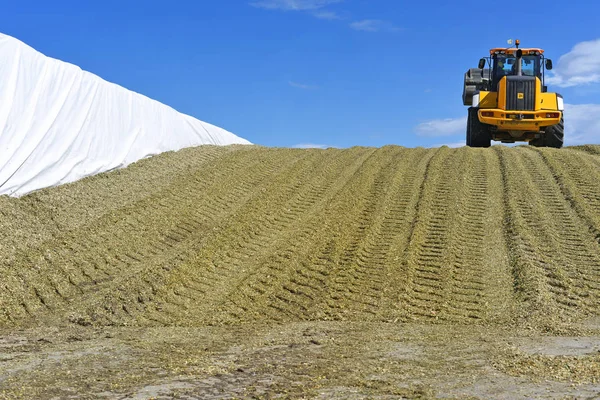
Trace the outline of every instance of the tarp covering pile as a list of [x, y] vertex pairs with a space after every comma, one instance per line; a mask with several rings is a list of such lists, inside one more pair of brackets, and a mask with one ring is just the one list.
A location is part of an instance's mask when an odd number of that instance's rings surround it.
[[35, 190], [78, 180], [84, 177], [122, 167], [146, 157], [168, 151], [206, 144], [220, 145], [245, 144], [249, 142], [223, 129], [181, 113], [166, 105], [102, 79], [71, 64], [47, 57], [14, 38], [0, 33], [0, 195], [20, 196]]

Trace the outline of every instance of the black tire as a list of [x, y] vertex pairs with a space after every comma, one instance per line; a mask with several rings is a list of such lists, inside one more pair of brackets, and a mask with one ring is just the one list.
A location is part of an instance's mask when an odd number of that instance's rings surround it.
[[559, 123], [559, 124], [551, 126], [546, 128], [545, 132], [539, 139], [535, 139], [529, 142], [530, 145], [537, 147], [541, 147], [562, 148], [564, 143], [564, 113]]
[[471, 124], [472, 113], [470, 112], [471, 108], [469, 108], [468, 116], [467, 120], [466, 133], [466, 145], [470, 147], [471, 147], [471, 128], [472, 122]]
[[472, 147], [482, 147], [486, 148], [491, 146], [491, 135], [488, 127], [484, 124], [479, 121], [478, 112], [478, 108], [470, 107], [468, 110], [467, 129], [466, 142], [467, 146]]

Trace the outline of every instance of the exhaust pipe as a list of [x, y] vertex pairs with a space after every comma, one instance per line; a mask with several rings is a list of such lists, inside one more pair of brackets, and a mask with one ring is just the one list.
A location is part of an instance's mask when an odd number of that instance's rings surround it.
[[520, 42], [517, 38], [516, 43], [516, 48], [517, 46], [516, 58], [517, 66], [516, 70], [517, 76], [522, 76], [522, 51], [523, 50], [519, 49]]

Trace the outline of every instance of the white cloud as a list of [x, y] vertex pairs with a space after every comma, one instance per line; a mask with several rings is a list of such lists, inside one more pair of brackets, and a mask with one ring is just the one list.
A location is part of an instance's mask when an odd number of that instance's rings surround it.
[[[600, 104], [583, 104], [577, 105], [569, 104], [565, 104], [565, 145], [596, 144], [600, 144]], [[442, 119], [427, 121], [416, 126], [415, 130], [418, 136], [427, 137], [435, 137], [448, 136], [462, 134], [466, 133], [466, 118], [458, 118], [454, 119]], [[452, 147], [464, 146], [464, 142], [457, 142], [455, 143], [443, 143], [434, 145], [431, 147], [439, 147], [445, 145]], [[521, 141], [516, 144], [523, 144]], [[500, 142], [492, 142], [496, 144]]]
[[577, 105], [565, 104], [565, 145], [593, 144], [600, 144], [600, 104], [585, 104]]
[[336, 12], [324, 8], [330, 5], [343, 2], [345, 0], [263, 0], [251, 2], [250, 5], [259, 8], [272, 10], [297, 11], [305, 12], [316, 18], [324, 20], [339, 20], [343, 19], [341, 15]]
[[418, 136], [431, 137], [448, 136], [466, 132], [466, 127], [467, 117], [460, 117], [462, 118], [446, 119], [437, 119], [421, 123], [414, 128]]
[[552, 75], [547, 78], [546, 82], [551, 85], [555, 85], [561, 87], [570, 87], [574, 86], [600, 82], [600, 39], [591, 41], [587, 41], [576, 44], [570, 52], [562, 56], [556, 64], [555, 69], [547, 75]]
[[325, 7], [329, 5], [342, 2], [344, 0], [262, 0], [260, 1], [251, 2], [250, 5], [260, 8], [269, 9], [275, 9], [295, 11], [310, 10], [317, 10]]
[[382, 31], [387, 32], [395, 32], [400, 29], [391, 23], [386, 21], [373, 19], [367, 19], [365, 20], [357, 21], [350, 24], [350, 27], [355, 30], [369, 32], [378, 32]]
[[326, 149], [333, 146], [330, 146], [322, 144], [317, 144], [307, 143], [305, 144], [297, 144], [291, 147], [294, 147], [292, 148], [306, 149], [313, 148], [322, 149]]
[[318, 86], [305, 84], [289, 81], [289, 85], [293, 87], [305, 90], [314, 90], [318, 89]]
[[336, 12], [323, 10], [324, 11], [317, 11], [313, 13], [313, 16], [320, 19], [329, 20], [338, 20], [343, 18], [338, 14]]

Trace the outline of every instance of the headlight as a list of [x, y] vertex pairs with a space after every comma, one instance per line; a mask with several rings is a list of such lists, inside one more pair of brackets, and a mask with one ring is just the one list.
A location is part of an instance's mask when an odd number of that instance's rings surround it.
[[558, 95], [557, 96], [557, 100], [558, 110], [560, 111], [564, 111], [564, 101], [562, 97]]
[[474, 95], [473, 96], [472, 105], [473, 107], [477, 107], [479, 106], [480, 98], [480, 94], [478, 93]]

